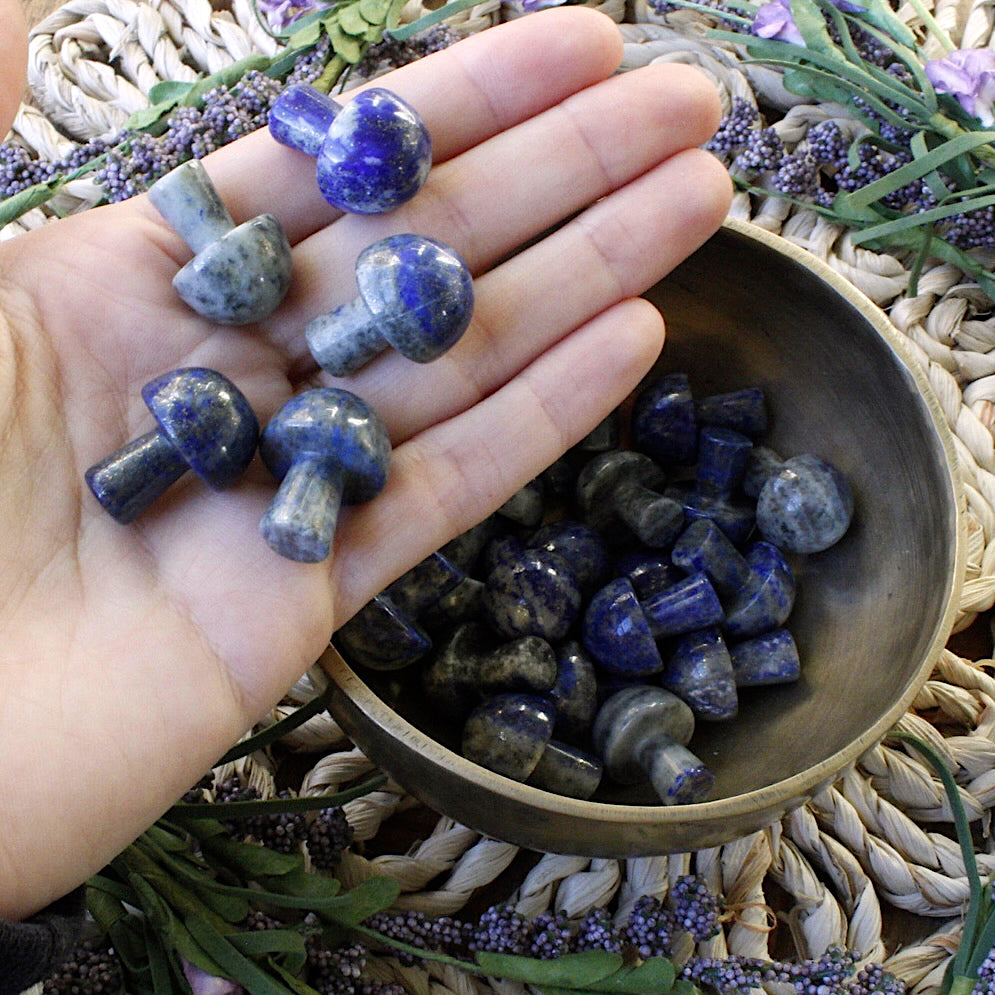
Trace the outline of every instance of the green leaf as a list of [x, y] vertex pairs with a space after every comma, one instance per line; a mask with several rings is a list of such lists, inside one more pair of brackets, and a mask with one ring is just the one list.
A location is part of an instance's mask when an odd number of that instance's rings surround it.
[[606, 979], [599, 987], [599, 991], [629, 995], [659, 995], [670, 991], [676, 979], [676, 968], [670, 960], [662, 957], [654, 957], [635, 967], [623, 969]]
[[150, 87], [147, 96], [151, 105], [156, 105], [166, 103], [174, 104], [187, 95], [195, 84], [189, 81], [174, 81], [168, 80], [159, 82]]
[[390, 0], [359, 0], [358, 5], [360, 11], [367, 22], [373, 25], [385, 25], [391, 7]]
[[369, 23], [365, 18], [357, 2], [344, 7], [340, 11], [337, 23], [347, 34], [355, 36], [365, 36]]
[[238, 951], [228, 938], [218, 933], [210, 922], [195, 912], [186, 917], [186, 925], [192, 934], [196, 936], [197, 942], [218, 965], [220, 969], [216, 975], [226, 979], [236, 981], [254, 995], [286, 995], [286, 988], [267, 971], [265, 971]]
[[857, 209], [868, 205], [920, 178], [963, 154], [995, 141], [995, 131], [982, 131], [963, 135], [947, 140], [926, 154], [916, 158], [883, 177], [868, 184], [851, 193], [842, 193], [835, 198], [846, 209]]
[[61, 180], [52, 182], [36, 184], [0, 202], [0, 228], [4, 227], [29, 211], [44, 204], [50, 200], [62, 185]]
[[866, 7], [866, 11], [861, 15], [861, 20], [865, 20], [869, 23], [878, 27], [903, 45], [911, 47], [917, 45], [915, 36], [908, 26], [899, 18], [895, 14], [890, 5], [884, 0], [861, 0], [862, 5]]
[[477, 952], [477, 963], [486, 975], [533, 984], [540, 987], [544, 986], [591, 989], [599, 982], [618, 971], [622, 967], [623, 959], [620, 954], [602, 950], [594, 950], [567, 954], [551, 960], [540, 960], [516, 955], [487, 952]]
[[855, 246], [875, 239], [889, 236], [907, 229], [924, 227], [954, 215], [995, 205], [995, 195], [992, 195], [948, 204], [914, 214], [907, 215], [866, 228], [851, 235], [851, 241]]
[[348, 64], [358, 63], [362, 57], [365, 44], [344, 31], [336, 22], [326, 25], [326, 30], [334, 51]]
[[813, 52], [821, 52], [834, 59], [846, 61], [843, 55], [830, 37], [822, 11], [813, 0], [790, 0], [790, 5], [792, 17], [804, 40], [806, 49]]
[[271, 962], [270, 966], [279, 976], [290, 991], [296, 995], [320, 995], [320, 993], [296, 976], [290, 970], [286, 969], [277, 962]]
[[172, 973], [169, 965], [168, 956], [161, 940], [161, 934], [152, 927], [150, 921], [146, 920], [143, 931], [149, 962], [152, 988], [155, 995], [173, 995]]
[[293, 970], [300, 970], [306, 961], [307, 951], [303, 936], [294, 929], [267, 929], [242, 932], [231, 934], [229, 940], [239, 952], [254, 959], [266, 954], [280, 954], [288, 959], [288, 969]]
[[400, 886], [395, 879], [384, 876], [377, 876], [368, 879], [350, 890], [323, 904], [319, 910], [339, 924], [345, 927], [357, 925], [376, 913], [392, 905], [400, 892]]

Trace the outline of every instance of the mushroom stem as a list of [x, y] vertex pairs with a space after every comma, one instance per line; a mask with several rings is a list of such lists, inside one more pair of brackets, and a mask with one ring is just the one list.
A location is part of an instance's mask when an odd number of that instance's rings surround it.
[[335, 532], [344, 489], [344, 475], [338, 467], [330, 466], [326, 457], [304, 455], [294, 461], [288, 470], [273, 501], [260, 522], [260, 531], [267, 543], [280, 555], [301, 562], [319, 562], [328, 556]]
[[148, 194], [152, 204], [195, 254], [224, 236], [235, 227], [234, 220], [222, 201], [199, 160], [190, 160], [170, 172], [151, 187]]
[[619, 484], [612, 497], [613, 506], [619, 517], [645, 545], [655, 548], [668, 546], [680, 532], [684, 519], [683, 508], [678, 502], [636, 481], [624, 481]]
[[667, 805], [691, 803], [702, 800], [708, 795], [715, 781], [714, 773], [705, 766], [700, 759], [684, 746], [662, 733], [646, 741], [640, 750], [638, 759], [661, 801]]
[[161, 431], [152, 430], [129, 443], [88, 470], [85, 476], [87, 484], [105, 510], [119, 523], [128, 524], [140, 515], [188, 469], [188, 464], [173, 444]]
[[340, 111], [342, 106], [310, 85], [300, 84], [285, 88], [279, 100], [275, 101], [269, 115], [269, 127], [272, 137], [278, 142], [314, 157], [318, 155], [330, 126]]
[[358, 370], [388, 347], [388, 342], [378, 329], [379, 319], [373, 315], [361, 297], [357, 298], [326, 314], [318, 316], [309, 323], [305, 330], [307, 344], [316, 362], [327, 372], [334, 376], [343, 376]]

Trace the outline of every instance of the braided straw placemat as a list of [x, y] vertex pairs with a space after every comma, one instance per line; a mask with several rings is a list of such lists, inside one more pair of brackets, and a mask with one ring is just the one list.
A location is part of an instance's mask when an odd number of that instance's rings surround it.
[[[620, 921], [643, 893], [663, 898], [677, 876], [695, 871], [723, 896], [727, 914], [721, 934], [699, 945], [701, 955], [817, 957], [832, 945], [845, 946], [884, 966], [922, 995], [938, 992], [944, 968], [957, 945], [969, 887], [942, 785], [917, 756], [880, 744], [829, 788], [775, 825], [727, 845], [686, 854], [619, 860], [527, 853], [430, 812], [393, 782], [344, 806], [356, 840], [343, 857], [339, 875], [347, 888], [373, 875], [390, 874], [402, 885], [398, 907], [437, 916], [506, 899], [527, 916], [555, 909], [577, 919], [596, 906], [609, 905]], [[955, 267], [943, 264], [923, 270], [915, 297], [907, 294], [908, 271], [899, 258], [853, 246], [844, 228], [776, 197], [758, 198], [738, 193], [731, 214], [781, 235], [821, 258], [882, 308], [907, 338], [939, 399], [955, 439], [967, 498], [968, 562], [956, 630], [965, 629], [995, 604], [995, 321], [993, 302]], [[53, 161], [86, 140], [115, 134], [159, 80], [193, 80], [257, 51], [272, 55], [277, 43], [260, 26], [248, 0], [70, 0], [31, 31], [29, 96], [10, 137]], [[989, 816], [995, 803], [995, 660], [965, 658], [948, 648], [900, 727], [930, 742], [955, 772], [967, 815], [979, 829], [978, 864], [983, 876], [995, 871]], [[848, 134], [854, 123], [843, 107], [806, 105], [784, 91], [775, 72], [741, 62], [735, 51], [706, 41], [703, 19], [686, 11], [660, 16], [643, 0], [591, 2], [619, 23], [625, 42], [623, 71], [661, 59], [695, 64], [712, 77], [728, 110], [736, 97], [776, 112], [773, 126], [788, 149], [805, 142], [809, 126], [831, 118]], [[373, 765], [323, 712], [280, 741], [303, 760], [302, 794], [324, 793], [373, 771]], [[518, 982], [484, 982], [445, 966], [408, 967], [391, 958], [371, 958], [370, 978], [399, 981], [417, 995], [522, 992]], [[931, 11], [955, 42], [966, 47], [991, 46], [995, 7], [990, 0], [937, 0]], [[7, 239], [62, 212], [83, 209], [101, 199], [91, 180], [70, 182], [53, 201], [0, 230]], [[457, 34], [468, 34], [524, 13], [520, 0], [484, 0], [447, 23]], [[269, 798], [277, 792], [271, 759], [260, 752], [216, 772], [216, 784], [234, 772]], [[315, 695], [325, 677], [318, 669], [295, 686], [269, 718], [275, 722]], [[921, 930], [899, 950], [883, 924], [896, 909], [915, 914]], [[419, 0], [409, 0], [401, 20], [412, 21], [426, 11]], [[898, 15], [913, 25], [918, 16], [910, 5]]]

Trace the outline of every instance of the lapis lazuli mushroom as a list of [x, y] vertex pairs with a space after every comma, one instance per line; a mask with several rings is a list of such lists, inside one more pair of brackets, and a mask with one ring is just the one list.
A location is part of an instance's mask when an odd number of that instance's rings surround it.
[[714, 773], [687, 748], [695, 726], [693, 711], [683, 700], [667, 690], [650, 685], [634, 684], [618, 690], [606, 699], [595, 718], [592, 734], [595, 750], [601, 758], [608, 776], [619, 784], [634, 784], [648, 779], [663, 804], [684, 804], [705, 800], [714, 785]]
[[854, 511], [854, 500], [849, 482], [837, 467], [825, 460], [812, 454], [802, 454], [786, 459], [780, 469], [766, 480], [757, 499], [756, 521], [758, 529], [764, 537], [789, 552], [812, 553], [823, 551], [838, 542], [849, 528]]
[[643, 600], [638, 599], [628, 578], [618, 578], [608, 583], [592, 597], [583, 616], [583, 644], [605, 671], [613, 675], [634, 679], [656, 673], [663, 669], [663, 662], [655, 641], [660, 638], [682, 634], [720, 623], [723, 618], [723, 611], [716, 592], [704, 574], [694, 574]]
[[316, 158], [316, 181], [325, 200], [342, 211], [365, 214], [385, 213], [410, 200], [424, 184], [431, 167], [431, 140], [423, 122], [411, 106], [390, 91], [376, 87], [363, 91], [343, 106], [307, 84], [293, 84], [285, 88], [275, 100], [269, 114], [269, 130], [274, 140]]
[[527, 544], [530, 549], [540, 549], [565, 559], [569, 564], [583, 592], [590, 591], [602, 582], [608, 566], [608, 553], [606, 545], [598, 530], [581, 522], [565, 519], [561, 519], [542, 526], [529, 538]]
[[474, 303], [473, 280], [466, 263], [454, 249], [429, 237], [410, 234], [392, 235], [367, 247], [359, 256], [354, 270], [360, 296], [312, 320], [305, 329], [306, 342], [316, 362], [327, 372], [337, 377], [353, 373], [390, 346], [412, 361], [425, 364], [437, 358], [456, 343], [470, 324]]
[[684, 525], [684, 511], [678, 502], [659, 492], [665, 484], [665, 475], [659, 466], [645, 454], [624, 450], [616, 450], [594, 456], [581, 470], [576, 483], [577, 499], [586, 522], [604, 534], [618, 533], [620, 525], [629, 530], [645, 544], [654, 547], [668, 547]]
[[753, 445], [750, 439], [741, 433], [718, 426], [705, 426], [699, 431], [697, 460], [694, 491], [683, 499], [683, 511], [688, 520], [703, 518], [711, 519], [735, 544], [747, 540], [755, 525], [755, 509], [752, 503], [741, 500], [737, 491], [743, 479]]
[[244, 472], [253, 457], [259, 435], [259, 422], [243, 394], [228, 378], [215, 371], [197, 366], [172, 371], [147, 383], [141, 393], [158, 426], [86, 470], [85, 480], [98, 501], [113, 518], [124, 525], [134, 520], [190, 468], [213, 489], [226, 489]]
[[174, 275], [172, 283], [181, 299], [197, 313], [220, 323], [240, 325], [258, 321], [269, 315], [281, 302], [289, 289], [292, 267], [290, 246], [281, 225], [272, 214], [263, 214], [236, 226], [199, 160], [189, 160], [159, 179], [148, 191], [150, 202], [196, 255]]
[[511, 556], [496, 565], [486, 579], [483, 600], [485, 616], [496, 631], [507, 638], [533, 634], [552, 641], [564, 638], [579, 615], [582, 604], [582, 594], [575, 575], [563, 558], [540, 549], [526, 550], [517, 556]]
[[730, 638], [743, 639], [780, 627], [788, 618], [793, 608], [796, 594], [796, 582], [793, 570], [777, 547], [765, 541], [757, 541], [748, 548], [744, 559], [751, 573], [743, 586], [726, 603], [723, 627]]
[[788, 629], [778, 628], [730, 645], [730, 655], [737, 686], [748, 687], [792, 683], [800, 679], [801, 665], [796, 642]]
[[767, 417], [765, 396], [763, 391], [756, 387], [748, 387], [732, 391], [706, 396], [694, 404], [698, 425], [720, 426], [734, 430], [752, 438], [760, 437], [767, 429]]
[[704, 571], [721, 597], [729, 596], [741, 590], [751, 577], [751, 568], [744, 557], [723, 532], [711, 519], [702, 518], [692, 521], [678, 538], [671, 551], [671, 558], [674, 564], [689, 574]]
[[417, 619], [443, 596], [458, 586], [466, 577], [463, 571], [454, 564], [440, 551], [436, 551], [408, 570], [386, 588], [385, 592], [403, 613]]
[[466, 758], [488, 769], [517, 781], [525, 781], [534, 770], [551, 738], [553, 725], [553, 712], [547, 699], [535, 695], [507, 693], [488, 698], [472, 712], [465, 722], [462, 737], [462, 752]]
[[554, 732], [560, 739], [577, 740], [585, 736], [589, 730], [597, 707], [598, 680], [593, 661], [576, 640], [569, 639], [559, 644], [557, 651], [557, 670], [555, 682], [549, 693], [556, 713]]
[[600, 785], [604, 768], [602, 762], [593, 755], [575, 746], [550, 739], [526, 783], [530, 785], [556, 794], [585, 800], [590, 799]]
[[339, 388], [315, 388], [295, 395], [278, 410], [260, 436], [259, 453], [272, 474], [282, 483], [260, 523], [260, 532], [270, 546], [281, 555], [300, 562], [318, 562], [328, 557], [341, 505], [368, 501], [378, 494], [386, 484], [391, 448], [387, 430], [378, 414], [357, 395]]
[[402, 612], [386, 594], [382, 592], [377, 595], [336, 631], [334, 641], [351, 662], [371, 669], [385, 671], [402, 669], [423, 658], [432, 648], [432, 641], [417, 623]]
[[634, 448], [662, 464], [692, 465], [696, 457], [698, 426], [694, 400], [688, 375], [681, 373], [673, 373], [661, 377], [646, 386], [637, 394], [632, 411], [631, 422]]
[[722, 721], [734, 718], [739, 710], [735, 676], [729, 650], [718, 628], [710, 625], [704, 629], [683, 635], [675, 641], [660, 677], [661, 686], [681, 697], [691, 708], [697, 718], [715, 721]]

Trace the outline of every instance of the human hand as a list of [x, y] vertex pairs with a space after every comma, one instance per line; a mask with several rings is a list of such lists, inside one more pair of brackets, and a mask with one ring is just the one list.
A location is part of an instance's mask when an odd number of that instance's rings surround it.
[[[294, 281], [284, 304], [256, 328], [217, 327], [186, 309], [169, 282], [190, 253], [143, 196], [50, 224], [0, 245], [0, 646], [0, 882], [0, 917], [22, 918], [86, 879], [146, 828], [259, 719], [324, 650], [333, 631], [392, 580], [450, 538], [479, 521], [596, 425], [632, 390], [660, 352], [664, 329], [658, 311], [637, 297], [712, 234], [729, 208], [730, 184], [722, 165], [698, 148], [716, 128], [720, 108], [711, 84], [691, 68], [668, 64], [612, 76], [621, 55], [620, 35], [608, 19], [585, 8], [560, 8], [495, 27], [376, 81], [403, 96], [422, 114], [432, 135], [435, 164], [425, 188], [403, 208], [384, 216], [338, 216], [315, 187], [313, 160], [275, 144], [264, 130], [219, 151], [204, 163], [237, 222], [268, 210], [280, 219], [294, 248]], [[257, 462], [235, 488], [219, 493], [185, 478], [131, 526], [118, 525], [101, 509], [82, 481], [86, 468], [152, 426], [139, 391], [150, 378], [178, 366], [218, 368], [243, 390], [263, 423], [295, 391], [331, 380], [315, 369], [302, 334], [309, 319], [356, 294], [351, 264], [362, 247], [398, 230], [431, 235], [458, 248], [476, 275], [474, 320], [462, 340], [441, 359], [421, 367], [389, 351], [344, 382], [382, 414], [395, 445], [387, 488], [374, 501], [342, 510], [330, 560], [309, 566], [277, 557], [257, 533], [276, 486]], [[513, 250], [578, 212], [575, 218], [516, 255]]]

